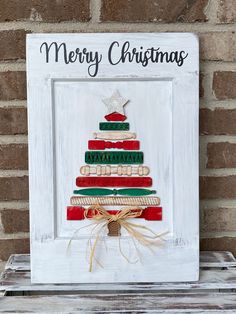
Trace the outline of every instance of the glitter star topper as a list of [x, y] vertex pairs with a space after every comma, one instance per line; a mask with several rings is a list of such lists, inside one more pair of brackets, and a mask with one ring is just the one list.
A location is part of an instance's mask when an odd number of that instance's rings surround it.
[[102, 100], [103, 102], [107, 107], [108, 111], [108, 115], [113, 113], [116, 112], [121, 114], [124, 115], [124, 107], [127, 103], [129, 100], [122, 97], [117, 89], [112, 95], [110, 98], [107, 98]]

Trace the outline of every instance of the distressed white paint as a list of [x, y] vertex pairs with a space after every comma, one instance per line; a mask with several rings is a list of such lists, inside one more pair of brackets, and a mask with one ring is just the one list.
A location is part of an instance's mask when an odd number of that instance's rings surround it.
[[[198, 279], [198, 238], [199, 234], [198, 211], [198, 41], [194, 34], [174, 34], [34, 34], [27, 37], [28, 98], [29, 136], [30, 205], [31, 237], [31, 255], [32, 281], [36, 283], [123, 282], [138, 282], [193, 281]], [[107, 251], [99, 244], [99, 257], [105, 268], [95, 267], [93, 272], [89, 273], [86, 259], [87, 241], [89, 234], [89, 228], [83, 230], [72, 243], [70, 252], [67, 253], [68, 242], [75, 230], [86, 225], [86, 221], [78, 222], [66, 221], [66, 206], [75, 186], [75, 179], [84, 163], [84, 154], [87, 148], [87, 142], [98, 128], [98, 124], [106, 113], [102, 99], [110, 97], [115, 88], [119, 90], [122, 96], [130, 100], [125, 109], [132, 132], [136, 133], [144, 155], [145, 164], [150, 168], [150, 175], [153, 179], [153, 189], [157, 189], [157, 194], [161, 199], [164, 218], [162, 222], [141, 222], [157, 232], [170, 230], [163, 246], [150, 253], [146, 247], [138, 246], [142, 253], [142, 263], [130, 264], [120, 255], [117, 238], [106, 238]], [[148, 48], [152, 46], [167, 50], [184, 50], [189, 54], [182, 67], [171, 64], [160, 63], [145, 67], [138, 64], [120, 64], [113, 67], [104, 59], [95, 78], [89, 77], [86, 65], [77, 63], [66, 65], [62, 61], [46, 63], [39, 49], [43, 42], [65, 42], [69, 48], [86, 47], [90, 50], [96, 50], [105, 55], [110, 44], [115, 40], [122, 42], [129, 40], [132, 45]], [[124, 251], [134, 257], [136, 253], [131, 241], [123, 231], [121, 240]]]

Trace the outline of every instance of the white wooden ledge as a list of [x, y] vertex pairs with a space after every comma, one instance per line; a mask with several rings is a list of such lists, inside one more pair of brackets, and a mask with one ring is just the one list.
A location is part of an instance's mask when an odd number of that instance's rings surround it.
[[162, 283], [140, 284], [136, 283], [118, 284], [46, 284], [31, 284], [30, 279], [30, 255], [12, 255], [9, 259], [0, 280], [0, 312], [12, 313], [15, 312], [44, 313], [109, 313], [182, 313], [236, 313], [236, 261], [233, 255], [229, 252], [201, 252], [201, 269], [199, 282], [191, 283]]

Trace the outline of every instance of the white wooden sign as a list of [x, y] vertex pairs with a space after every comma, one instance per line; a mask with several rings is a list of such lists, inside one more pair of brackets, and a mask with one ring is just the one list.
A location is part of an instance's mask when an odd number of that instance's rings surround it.
[[198, 281], [199, 255], [198, 148], [198, 87], [199, 71], [198, 40], [195, 35], [186, 33], [152, 34], [104, 34], [32, 34], [27, 37], [28, 110], [29, 124], [30, 223], [31, 227], [31, 265], [32, 283], [155, 282]]

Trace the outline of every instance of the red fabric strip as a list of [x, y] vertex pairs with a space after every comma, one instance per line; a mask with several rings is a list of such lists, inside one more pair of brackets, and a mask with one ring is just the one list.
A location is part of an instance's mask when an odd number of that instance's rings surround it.
[[152, 186], [152, 178], [150, 177], [77, 177], [76, 180], [76, 185], [79, 187], [148, 187]]
[[131, 140], [129, 141], [123, 141], [115, 142], [100, 140], [89, 140], [88, 143], [88, 148], [91, 150], [105, 150], [106, 148], [111, 149], [109, 148], [114, 148], [128, 150], [139, 150], [140, 148], [140, 142]]
[[128, 118], [126, 116], [116, 112], [112, 113], [108, 115], [105, 116], [105, 119], [108, 121], [124, 121]]
[[[141, 216], [135, 218], [142, 218], [146, 220], [153, 221], [161, 221], [162, 219], [162, 207], [147, 207], [143, 209], [143, 212]], [[68, 206], [67, 209], [67, 220], [84, 220], [84, 212], [85, 208], [78, 206]], [[120, 211], [112, 210], [108, 210], [108, 213], [114, 215]], [[91, 210], [91, 212], [88, 217], [92, 218], [93, 216], [93, 210]]]

